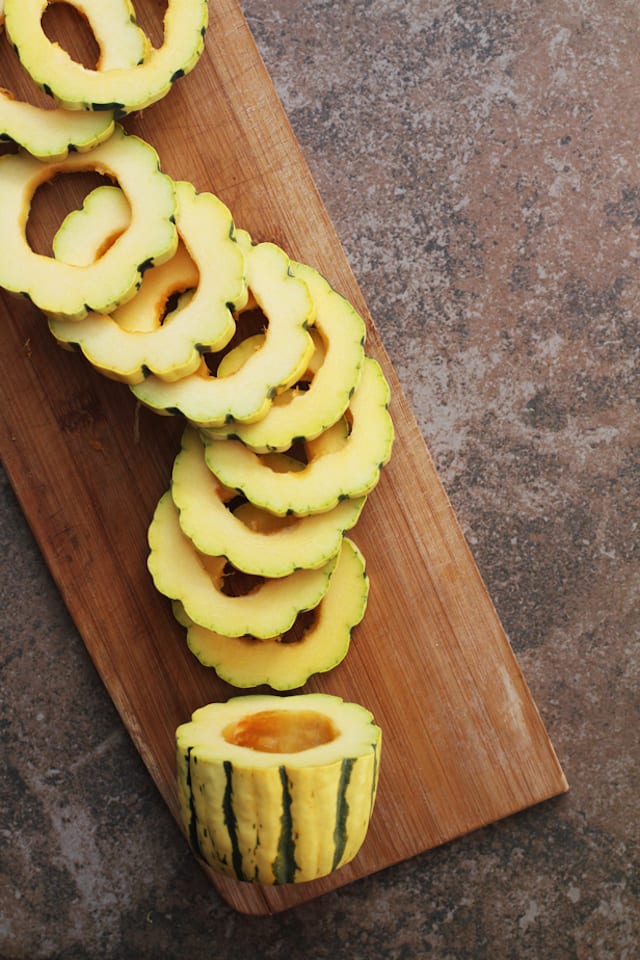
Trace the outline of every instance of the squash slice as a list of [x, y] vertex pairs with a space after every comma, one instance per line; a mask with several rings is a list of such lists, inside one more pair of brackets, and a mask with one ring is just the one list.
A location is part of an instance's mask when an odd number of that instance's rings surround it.
[[191, 720], [176, 729], [177, 782], [182, 824], [195, 854], [215, 870], [239, 880], [268, 885], [303, 882], [325, 876], [352, 860], [363, 845], [373, 811], [378, 781], [382, 733], [365, 707], [321, 692], [283, 696], [262, 694], [237, 696], [225, 702], [209, 704], [193, 712]]
[[[244, 254], [235, 240], [233, 218], [225, 205], [211, 193], [198, 193], [190, 183], [181, 181], [174, 184], [177, 202], [176, 224], [181, 243], [175, 256], [146, 272], [139, 291], [123, 306], [109, 314], [91, 313], [79, 321], [51, 320], [50, 329], [59, 342], [76, 345], [94, 367], [107, 376], [131, 384], [137, 384], [152, 375], [171, 382], [186, 376], [200, 367], [202, 353], [223, 348], [236, 331], [232, 311], [245, 305], [247, 300]], [[54, 241], [54, 253], [69, 255], [81, 242], [81, 230], [89, 215], [97, 212], [106, 224], [106, 233], [113, 232], [122, 215], [121, 200], [113, 201], [114, 213], [109, 217], [112, 194], [105, 191], [110, 188], [97, 188], [103, 191], [97, 203], [86, 205], [81, 216], [75, 211], [67, 217]], [[194, 291], [188, 303], [165, 317], [165, 309], [171, 297], [190, 288]]]
[[[110, 136], [114, 128], [114, 112], [103, 111], [99, 113], [84, 111], [42, 108], [31, 103], [17, 100], [9, 90], [0, 89], [0, 141], [11, 141], [21, 146], [32, 155], [43, 160], [62, 160], [72, 151], [83, 152], [99, 144]], [[101, 38], [99, 69], [134, 66], [146, 56], [149, 48], [148, 38], [136, 24], [130, 0], [111, 0], [110, 4], [102, 0], [77, 0], [75, 6], [88, 22], [94, 33]], [[4, 0], [0, 12], [0, 30], [4, 19]]]
[[246, 503], [234, 511], [227, 507], [238, 494], [220, 484], [205, 463], [203, 444], [194, 429], [188, 427], [183, 434], [181, 450], [173, 463], [171, 495], [178, 509], [181, 529], [201, 553], [225, 557], [237, 569], [253, 575], [267, 577], [283, 577], [300, 568], [319, 568], [339, 552], [344, 532], [355, 525], [363, 509], [365, 498], [345, 500], [328, 512], [303, 518], [280, 518]]
[[212, 440], [205, 437], [205, 460], [221, 484], [239, 490], [252, 503], [280, 516], [289, 514], [306, 515], [329, 510], [345, 498], [361, 497], [370, 493], [378, 482], [381, 470], [390, 457], [394, 435], [393, 424], [388, 410], [389, 386], [377, 361], [370, 357], [365, 357], [360, 382], [352, 397], [348, 412], [352, 429], [338, 449], [323, 448], [329, 430], [314, 440], [308, 464], [302, 470], [279, 472], [272, 469], [267, 455], [257, 454], [239, 441], [231, 439]]
[[85, 152], [107, 139], [112, 134], [114, 127], [113, 114], [105, 113], [98, 114], [86, 112], [82, 113], [60, 109], [46, 109], [15, 99], [9, 91], [0, 89], [0, 141], [10, 141], [17, 144], [39, 159], [55, 161], [66, 158], [70, 151]]
[[332, 575], [328, 591], [313, 612], [311, 625], [296, 640], [285, 636], [262, 640], [249, 637], [229, 638], [208, 630], [190, 621], [181, 609], [176, 609], [176, 618], [186, 629], [189, 649], [203, 665], [214, 668], [220, 678], [235, 687], [244, 688], [266, 685], [280, 692], [302, 687], [312, 675], [332, 671], [348, 654], [353, 629], [364, 617], [368, 594], [368, 583], [363, 555], [349, 538], [344, 538], [335, 571]]
[[148, 567], [157, 590], [172, 600], [180, 600], [189, 618], [204, 627], [227, 636], [250, 635], [265, 639], [287, 631], [301, 611], [313, 609], [326, 594], [337, 559], [336, 555], [318, 569], [298, 570], [288, 576], [264, 580], [244, 595], [232, 596], [224, 592], [226, 558], [212, 557], [199, 553], [180, 528], [178, 512], [168, 491], [160, 498], [148, 531], [149, 552]]
[[316, 270], [300, 263], [292, 263], [292, 273], [306, 282], [317, 309], [314, 331], [322, 341], [321, 358], [305, 389], [292, 388], [280, 397], [280, 402], [274, 403], [265, 417], [256, 422], [243, 424], [229, 424], [211, 430], [211, 437], [231, 437], [239, 440], [256, 452], [263, 453], [270, 450], [283, 451], [289, 448], [298, 440], [314, 438], [338, 420], [347, 408], [352, 394], [359, 381], [363, 359], [366, 333], [364, 321], [346, 299], [336, 292]]
[[[208, 0], [169, 0], [164, 18], [164, 37], [161, 47], [153, 48], [147, 40], [137, 61], [132, 61], [128, 50], [123, 58], [104, 57], [95, 71], [74, 60], [57, 44], [50, 41], [43, 28], [42, 19], [49, 0], [5, 0], [5, 24], [7, 32], [23, 67], [39, 87], [52, 96], [59, 106], [72, 110], [113, 111], [117, 118], [148, 106], [166, 96], [175, 81], [189, 73], [196, 66], [204, 47], [204, 37], [208, 21]], [[120, 0], [114, 5], [108, 0], [70, 0], [88, 19], [100, 48], [114, 49], [110, 12], [124, 7]], [[138, 42], [140, 35], [131, 4], [124, 0], [124, 5], [130, 9], [131, 42]]]
[[[73, 210], [68, 214], [53, 240], [53, 253], [55, 258], [69, 264], [84, 266], [94, 263], [129, 226], [131, 219], [131, 210], [123, 192], [116, 186], [100, 186], [89, 193], [80, 208]], [[143, 276], [141, 284], [134, 297], [113, 310], [109, 315], [124, 331], [151, 332], [157, 328], [164, 312], [167, 298], [176, 293], [178, 305], [189, 290], [198, 284], [199, 271], [180, 240], [175, 254], [171, 259], [148, 269]], [[51, 320], [49, 324], [52, 334], [60, 330], [59, 346], [71, 350], [79, 348], [71, 336], [67, 341], [61, 337], [65, 330], [73, 331], [81, 328], [82, 321]]]
[[306, 368], [314, 348], [308, 329], [315, 321], [315, 308], [306, 283], [290, 275], [290, 259], [279, 247], [270, 243], [250, 244], [244, 231], [238, 231], [236, 235], [246, 258], [247, 281], [252, 302], [256, 303], [267, 318], [268, 324], [263, 348], [255, 351], [239, 369], [229, 376], [216, 376], [204, 361], [197, 372], [171, 383], [152, 376], [131, 388], [136, 398], [155, 412], [168, 415], [182, 414], [188, 421], [199, 426], [215, 426], [229, 420], [248, 421], [259, 419], [269, 410], [274, 396], [297, 381]]
[[[8, 290], [25, 296], [44, 312], [52, 316], [80, 319], [93, 310], [107, 313], [134, 295], [143, 274], [153, 264], [169, 259], [177, 250], [178, 236], [175, 224], [176, 200], [173, 181], [160, 170], [157, 152], [142, 139], [127, 133], [117, 124], [111, 137], [88, 153], [73, 153], [60, 162], [42, 162], [24, 152], [0, 157], [0, 206], [3, 228], [3, 254], [0, 258], [0, 284]], [[73, 266], [35, 252], [29, 245], [26, 235], [26, 225], [32, 198], [37, 188], [57, 175], [95, 170], [119, 181], [131, 208], [131, 224], [98, 260], [86, 266]]]

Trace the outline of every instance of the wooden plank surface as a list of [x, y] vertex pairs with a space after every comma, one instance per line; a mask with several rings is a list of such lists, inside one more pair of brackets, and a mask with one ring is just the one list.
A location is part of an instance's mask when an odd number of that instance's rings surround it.
[[[310, 681], [304, 689], [327, 691], [367, 705], [383, 728], [384, 745], [378, 801], [366, 843], [355, 861], [327, 879], [297, 886], [262, 888], [209, 875], [218, 892], [237, 910], [257, 914], [275, 913], [410, 857], [566, 790], [566, 782], [538, 713], [424, 443], [236, 0], [212, 0], [205, 53], [194, 72], [175, 85], [169, 97], [123, 124], [152, 143], [167, 174], [218, 194], [255, 239], [276, 241], [293, 257], [319, 269], [362, 313], [368, 325], [367, 352], [379, 360], [390, 383], [396, 438], [393, 456], [352, 535], [364, 553], [371, 582], [369, 607], [345, 661], [331, 673]], [[155, 593], [146, 569], [146, 530], [158, 497], [166, 489], [182, 426], [178, 419], [159, 417], [137, 407], [127, 388], [94, 373], [81, 357], [57, 348], [41, 315], [25, 301], [0, 294], [0, 396], [4, 410], [0, 447], [4, 465], [47, 563], [105, 685], [170, 810], [177, 816], [173, 731], [197, 706], [238, 693], [191, 657], [166, 600]], [[41, 245], [76, 188], [64, 185], [34, 202], [32, 236]], [[33, 96], [4, 40], [0, 84]], [[138, 4], [143, 24], [153, 26], [152, 1]], [[85, 41], [73, 18], [61, 21], [63, 32]]]

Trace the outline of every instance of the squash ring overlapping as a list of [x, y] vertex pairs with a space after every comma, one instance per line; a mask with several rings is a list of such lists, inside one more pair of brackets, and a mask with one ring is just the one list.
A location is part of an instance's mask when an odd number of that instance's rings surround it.
[[[46, 314], [79, 320], [92, 310], [108, 313], [135, 294], [145, 269], [170, 258], [176, 252], [178, 237], [175, 221], [176, 199], [173, 181], [161, 171], [157, 152], [145, 141], [127, 133], [117, 124], [111, 137], [88, 153], [75, 153], [58, 162], [41, 162], [24, 152], [0, 157], [0, 208], [3, 212], [3, 255], [0, 259], [0, 285], [29, 299]], [[131, 206], [131, 222], [128, 228], [98, 260], [86, 266], [64, 264], [49, 256], [35, 252], [27, 240], [26, 229], [31, 202], [38, 187], [60, 174], [94, 171], [117, 180]]]
[[[164, 35], [162, 44], [156, 48], [146, 44], [141, 61], [132, 66], [127, 58], [124, 63], [108, 58], [99, 65], [100, 69], [91, 69], [72, 59], [64, 49], [49, 39], [42, 25], [42, 18], [50, 0], [5, 0], [5, 28], [23, 67], [39, 87], [52, 96], [59, 106], [73, 110], [111, 110], [119, 117], [144, 108], [159, 100], [167, 94], [176, 80], [186, 75], [194, 68], [204, 48], [204, 37], [208, 20], [208, 0], [169, 0], [164, 19]], [[101, 48], [109, 32], [109, 15], [112, 5], [108, 0], [71, 0], [72, 4], [82, 11], [84, 6], [91, 14], [104, 13], [101, 21], [95, 17], [90, 21]], [[134, 39], [137, 30], [134, 11], [131, 6], [131, 23]]]
[[[62, 160], [72, 151], [87, 151], [107, 139], [114, 131], [114, 115], [112, 111], [96, 112], [47, 108], [17, 99], [11, 91], [0, 88], [0, 141], [8, 141], [18, 144], [40, 160]], [[133, 67], [145, 57], [149, 48], [149, 40], [132, 18], [132, 9], [129, 0], [112, 0], [107, 4], [102, 0], [76, 0], [75, 6], [87, 21], [100, 45], [99, 69]], [[4, 22], [4, 0], [0, 4], [0, 32]]]
[[[61, 345], [77, 345], [93, 365], [106, 375], [130, 384], [139, 383], [152, 374], [170, 382], [189, 375], [200, 366], [202, 352], [222, 349], [233, 335], [236, 326], [232, 311], [243, 307], [247, 299], [244, 255], [234, 239], [233, 219], [227, 207], [210, 192], [197, 193], [192, 184], [181, 180], [175, 183], [177, 205], [176, 224], [181, 243], [178, 254], [148, 272], [143, 279], [141, 288], [131, 300], [111, 314], [93, 312], [81, 321], [51, 320], [50, 329]], [[80, 249], [85, 231], [100, 245], [97, 227], [103, 228], [105, 238], [122, 227], [122, 198], [110, 188], [99, 188], [85, 200], [84, 207], [69, 214], [54, 240], [54, 253], [64, 259], [82, 252], [89, 256], [99, 250]], [[162, 309], [171, 296], [192, 289], [186, 303], [164, 318]]]

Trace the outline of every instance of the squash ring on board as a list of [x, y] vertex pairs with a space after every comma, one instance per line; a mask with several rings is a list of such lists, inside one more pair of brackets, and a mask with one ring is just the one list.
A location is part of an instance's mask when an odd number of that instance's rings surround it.
[[66, 158], [70, 151], [86, 152], [108, 138], [112, 134], [114, 127], [113, 113], [93, 113], [41, 108], [23, 101], [16, 100], [9, 91], [0, 88], [0, 141], [16, 143], [38, 159], [54, 161]]
[[306, 389], [300, 390], [295, 387], [278, 397], [264, 418], [253, 423], [239, 424], [230, 423], [204, 432], [213, 438], [230, 437], [238, 439], [257, 453], [288, 450], [297, 440], [314, 438], [338, 420], [348, 406], [351, 396], [359, 381], [364, 354], [364, 345], [366, 333], [364, 321], [350, 304], [315, 269], [300, 263], [292, 263], [292, 273], [306, 282], [316, 306], [314, 333], [322, 340], [321, 360]]
[[[177, 204], [176, 225], [181, 242], [177, 252], [172, 258], [148, 270], [136, 295], [110, 314], [92, 312], [80, 321], [50, 320], [50, 330], [62, 345], [77, 345], [92, 365], [107, 376], [131, 384], [139, 383], [152, 374], [169, 382], [189, 375], [199, 367], [204, 352], [222, 349], [234, 334], [236, 328], [233, 311], [243, 307], [247, 300], [244, 254], [235, 240], [233, 218], [226, 206], [210, 192], [198, 193], [189, 182], [175, 182]], [[122, 196], [116, 197], [112, 188], [103, 187], [95, 198], [89, 195], [82, 209], [69, 214], [54, 239], [54, 254], [66, 261], [99, 252], [99, 236], [95, 238], [93, 250], [82, 244], [85, 225], [92, 237], [96, 234], [96, 223], [108, 235], [117, 232], [123, 222]], [[191, 289], [191, 297], [165, 318], [165, 309], [170, 297]]]
[[294, 471], [273, 470], [269, 454], [257, 454], [238, 440], [228, 439], [211, 440], [205, 437], [205, 458], [209, 467], [221, 483], [240, 492], [252, 503], [281, 516], [289, 514], [306, 515], [329, 510], [345, 498], [366, 496], [377, 485], [381, 470], [391, 456], [394, 430], [388, 407], [390, 396], [389, 386], [377, 361], [367, 355], [363, 363], [360, 381], [350, 401], [351, 430], [335, 448], [333, 444], [334, 434], [344, 429], [340, 421], [307, 444], [309, 459], [303, 469]]
[[[104, 56], [96, 69], [91, 69], [72, 59], [64, 49], [49, 40], [42, 26], [42, 18], [50, 0], [5, 0], [5, 28], [23, 67], [39, 87], [54, 98], [59, 106], [73, 110], [110, 110], [120, 117], [150, 105], [166, 95], [175, 81], [189, 73], [195, 66], [204, 48], [204, 37], [208, 21], [208, 0], [169, 0], [165, 14], [163, 43], [156, 49], [147, 41], [144, 45], [141, 57], [133, 66], [129, 57]], [[108, 0], [68, 0], [87, 16], [101, 49], [115, 49], [110, 37], [110, 16], [112, 5]], [[134, 42], [139, 39], [140, 31], [135, 22], [133, 7], [125, 0], [125, 4], [131, 11], [131, 33]]]
[[168, 490], [159, 500], [148, 530], [149, 554], [147, 564], [156, 589], [171, 600], [180, 600], [189, 618], [204, 627], [227, 636], [249, 635], [261, 638], [272, 637], [289, 630], [299, 612], [316, 607], [327, 591], [337, 560], [336, 555], [319, 569], [297, 570], [286, 577], [265, 579], [248, 593], [238, 596], [227, 595], [223, 590], [226, 562], [225, 557], [210, 557], [199, 553], [180, 528], [178, 511]]
[[[59, 162], [42, 162], [24, 152], [0, 157], [0, 207], [3, 224], [3, 254], [0, 258], [0, 285], [10, 291], [25, 296], [47, 315], [79, 320], [92, 310], [108, 313], [134, 295], [147, 268], [172, 257], [179, 243], [175, 223], [176, 199], [173, 181], [160, 170], [158, 154], [147, 142], [126, 132], [117, 124], [111, 137], [87, 153], [74, 153]], [[69, 265], [34, 251], [27, 240], [26, 229], [32, 198], [40, 185], [53, 179], [56, 174], [96, 171], [118, 181], [126, 196], [131, 209], [131, 224], [98, 260], [86, 266]]]
[[177, 605], [174, 611], [177, 620], [185, 627], [188, 647], [197, 659], [205, 666], [213, 668], [221, 679], [238, 688], [256, 687], [265, 684], [278, 691], [286, 691], [300, 688], [314, 675], [328, 672], [338, 666], [347, 655], [353, 630], [365, 615], [369, 585], [363, 555], [349, 538], [343, 538], [337, 565], [325, 595], [313, 612], [313, 622], [298, 640], [280, 636], [263, 640], [245, 637], [229, 638], [208, 630], [192, 622]]
[[168, 415], [180, 414], [193, 424], [199, 426], [219, 425], [231, 419], [242, 421], [258, 420], [267, 413], [275, 396], [296, 382], [306, 369], [315, 347], [308, 330], [315, 320], [315, 307], [306, 283], [291, 274], [289, 257], [273, 243], [252, 244], [246, 241], [245, 231], [238, 230], [236, 236], [245, 256], [247, 281], [251, 302], [256, 302], [269, 322], [264, 343], [232, 376], [218, 376], [212, 373], [204, 360], [197, 372], [170, 383], [152, 376], [131, 388], [136, 398], [156, 413]]
[[[114, 130], [114, 112], [103, 111], [99, 113], [73, 110], [43, 108], [27, 102], [17, 100], [11, 92], [0, 88], [0, 141], [11, 141], [21, 146], [34, 156], [44, 160], [62, 160], [71, 150], [86, 151], [107, 139]], [[146, 56], [149, 48], [149, 40], [132, 19], [133, 10], [129, 0], [77, 0], [75, 6], [88, 22], [94, 33], [101, 38], [99, 68], [134, 66]], [[4, 17], [4, 0], [0, 1], [0, 30]]]
[[174, 461], [171, 480], [171, 495], [179, 511], [180, 527], [201, 553], [226, 557], [235, 568], [249, 574], [267, 577], [286, 576], [298, 568], [318, 568], [339, 552], [344, 532], [355, 526], [363, 509], [365, 498], [345, 500], [330, 511], [305, 518], [279, 518], [248, 503], [244, 503], [234, 511], [226, 506], [238, 494], [220, 484], [206, 465], [202, 441], [193, 428], [187, 427], [183, 435], [181, 449]]

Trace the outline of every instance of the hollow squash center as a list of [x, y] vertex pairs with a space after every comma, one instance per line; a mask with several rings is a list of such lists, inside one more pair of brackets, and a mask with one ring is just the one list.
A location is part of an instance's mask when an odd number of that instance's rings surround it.
[[223, 737], [228, 743], [267, 753], [295, 753], [328, 743], [335, 739], [338, 732], [330, 718], [316, 711], [266, 710], [245, 716], [238, 721], [227, 726], [223, 731]]

